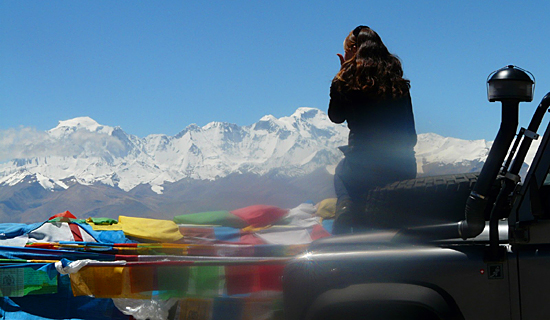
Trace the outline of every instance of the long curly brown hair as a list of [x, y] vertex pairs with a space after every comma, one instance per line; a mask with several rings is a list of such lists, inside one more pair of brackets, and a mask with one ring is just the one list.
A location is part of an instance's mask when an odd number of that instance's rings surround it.
[[361, 91], [373, 97], [385, 97], [391, 94], [394, 98], [402, 96], [408, 92], [410, 87], [410, 81], [403, 78], [403, 72], [401, 63], [398, 57], [390, 53], [378, 34], [370, 28], [366, 26], [359, 26], [348, 35], [344, 42], [344, 48], [346, 52], [354, 52], [353, 56], [342, 64], [341, 69], [336, 75], [333, 80], [333, 85], [336, 85], [338, 91], [345, 93], [351, 91]]

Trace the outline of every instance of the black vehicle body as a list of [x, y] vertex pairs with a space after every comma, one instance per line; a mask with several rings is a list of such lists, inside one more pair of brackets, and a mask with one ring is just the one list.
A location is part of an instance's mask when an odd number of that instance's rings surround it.
[[[465, 236], [459, 231], [460, 223], [404, 229], [382, 230], [359, 234], [329, 237], [314, 242], [306, 253], [296, 258], [286, 267], [283, 280], [285, 320], [308, 319], [550, 319], [550, 153], [550, 124], [546, 130], [528, 172], [521, 184], [517, 174], [533, 139], [539, 138], [534, 132], [548, 108], [550, 94], [546, 94], [533, 119], [536, 125], [521, 130], [518, 138], [525, 137], [515, 156], [520, 163], [512, 164], [510, 171], [500, 171], [499, 180], [489, 181], [500, 188], [500, 194], [487, 203], [493, 207], [491, 216], [483, 219], [485, 226], [480, 234]], [[484, 165], [498, 166], [497, 171], [502, 168], [502, 158]], [[508, 152], [512, 140], [507, 136], [503, 149]], [[512, 148], [513, 157], [519, 143]]]

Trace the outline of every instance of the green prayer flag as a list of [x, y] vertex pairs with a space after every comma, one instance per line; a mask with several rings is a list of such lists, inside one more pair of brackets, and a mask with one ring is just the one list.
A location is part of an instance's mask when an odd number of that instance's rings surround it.
[[179, 215], [174, 217], [174, 222], [178, 224], [210, 225], [217, 225], [230, 227], [237, 228], [243, 228], [248, 225], [245, 221], [227, 211], [209, 211], [211, 212], [206, 212], [187, 214]]

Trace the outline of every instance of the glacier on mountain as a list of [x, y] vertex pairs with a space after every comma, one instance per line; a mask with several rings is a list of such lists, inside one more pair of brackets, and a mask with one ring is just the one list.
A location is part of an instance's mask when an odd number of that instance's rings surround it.
[[[235, 173], [275, 174], [292, 177], [310, 173], [319, 168], [326, 168], [331, 174], [343, 154], [336, 148], [347, 143], [348, 130], [346, 126], [332, 123], [324, 112], [314, 108], [299, 108], [290, 116], [278, 118], [268, 114], [252, 125], [244, 126], [221, 122], [211, 122], [202, 127], [192, 124], [174, 136], [155, 134], [142, 138], [126, 133], [119, 127], [103, 126], [87, 116], [58, 122], [58, 126], [45, 132], [26, 132], [28, 139], [11, 139], [13, 145], [6, 145], [19, 157], [0, 164], [0, 185], [15, 185], [30, 177], [46, 189], [54, 191], [68, 188], [75, 183], [86, 185], [101, 183], [128, 191], [142, 184], [150, 185], [151, 190], [160, 194], [166, 182], [175, 182], [185, 178], [212, 180]], [[432, 133], [418, 134], [418, 142], [415, 148], [419, 174], [448, 173], [463, 170], [478, 171], [486, 158], [492, 143], [484, 140], [464, 140], [442, 136]]]
[[[231, 123], [212, 122], [202, 127], [192, 124], [175, 136], [156, 134], [141, 138], [126, 133], [120, 128], [101, 125], [89, 117], [82, 117], [59, 122], [58, 126], [46, 132], [46, 136], [27, 146], [26, 157], [13, 160], [0, 164], [0, 184], [14, 185], [22, 181], [25, 177], [35, 175], [39, 183], [45, 188], [51, 190], [69, 187], [64, 181], [71, 179], [78, 183], [86, 185], [100, 183], [118, 187], [127, 191], [141, 184], [149, 184], [156, 193], [162, 192], [162, 184], [187, 178], [212, 180], [233, 173], [248, 173], [265, 174], [275, 169], [285, 168], [279, 173], [290, 176], [308, 173], [319, 167], [330, 165], [342, 158], [337, 146], [346, 144], [347, 130], [344, 126], [332, 124], [324, 113], [317, 109], [300, 107], [292, 116], [278, 118], [265, 116], [253, 125], [242, 127]], [[45, 141], [48, 146], [49, 154], [41, 152], [32, 158], [33, 151], [43, 150]]]

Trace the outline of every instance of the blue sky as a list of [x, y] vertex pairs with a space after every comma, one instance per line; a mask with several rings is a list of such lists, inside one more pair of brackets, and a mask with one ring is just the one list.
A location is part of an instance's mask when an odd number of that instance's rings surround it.
[[418, 133], [430, 132], [463, 139], [494, 139], [500, 122], [500, 104], [487, 102], [486, 79], [491, 72], [511, 63], [533, 72], [536, 78], [535, 100], [521, 105], [520, 124], [526, 126], [538, 102], [550, 89], [550, 46], [548, 42], [550, 1], [268, 1], [23, 1], [0, 0], [0, 131], [21, 127], [47, 130], [56, 126], [58, 121], [81, 116], [90, 116], [101, 124], [122, 127], [126, 132], [142, 137], [155, 133], [174, 135], [192, 123], [204, 125], [212, 120], [250, 125], [268, 113], [278, 117], [290, 115], [299, 107], [314, 107], [327, 111], [329, 84], [340, 66], [336, 54], [342, 51], [342, 42], [349, 31], [359, 24], [369, 25], [379, 33], [390, 50], [401, 58], [406, 76], [411, 80], [413, 103]]

